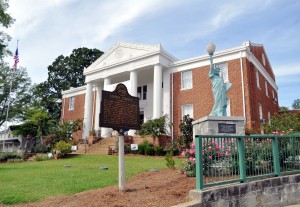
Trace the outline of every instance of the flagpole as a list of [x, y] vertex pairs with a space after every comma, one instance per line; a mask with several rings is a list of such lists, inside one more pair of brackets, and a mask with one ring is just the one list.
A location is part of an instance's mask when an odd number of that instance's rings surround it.
[[[19, 59], [18, 57], [15, 57], [14, 58], [15, 60], [14, 65], [14, 69], [12, 73], [11, 72], [10, 81], [10, 87], [8, 97], [7, 109], [6, 116], [6, 125], [5, 129], [8, 133], [8, 119], [10, 104], [10, 96], [12, 88], [12, 83], [13, 77], [12, 77], [14, 74], [17, 68], [17, 62], [20, 60], [16, 61], [16, 58]], [[6, 139], [4, 135], [3, 144], [3, 151], [2, 149], [3, 153], [5, 149], [5, 139]], [[17, 47], [15, 56], [17, 55], [18, 56], [17, 52], [18, 50], [18, 44], [19, 40], [17, 40]]]

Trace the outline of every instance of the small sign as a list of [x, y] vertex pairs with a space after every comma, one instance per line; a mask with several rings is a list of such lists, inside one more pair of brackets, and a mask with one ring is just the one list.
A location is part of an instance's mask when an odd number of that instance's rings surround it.
[[126, 86], [123, 84], [118, 84], [113, 92], [106, 91], [102, 91], [101, 111], [100, 114], [100, 124], [99, 122], [100, 127], [104, 127], [111, 128], [115, 130], [122, 130], [126, 131], [131, 129], [138, 130], [140, 129], [140, 119], [139, 98], [131, 96], [128, 92]]
[[228, 124], [222, 123], [218, 123], [218, 133], [225, 133], [232, 134], [236, 134], [236, 125], [234, 124]]
[[75, 145], [73, 146], [71, 146], [71, 151], [76, 151], [77, 150], [77, 146]]
[[131, 144], [131, 150], [134, 151], [138, 150], [138, 144]]

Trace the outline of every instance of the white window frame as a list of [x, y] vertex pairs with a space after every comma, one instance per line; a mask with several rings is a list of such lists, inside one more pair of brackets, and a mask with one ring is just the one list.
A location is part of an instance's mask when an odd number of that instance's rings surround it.
[[266, 96], [269, 97], [268, 90], [268, 84], [267, 80], [265, 80], [265, 84]]
[[260, 90], [260, 83], [259, 72], [257, 68], [256, 71], [256, 78], [257, 86]]
[[269, 110], [268, 113], [268, 123], [271, 124], [271, 114]]
[[71, 97], [69, 99], [69, 110], [74, 110], [75, 106], [75, 96]]
[[182, 71], [181, 74], [181, 88], [182, 90], [191, 89], [193, 87], [192, 74], [192, 70], [187, 70], [189, 71]]
[[182, 105], [182, 119], [184, 116], [189, 114], [190, 118], [194, 118], [193, 105], [194, 104], [186, 104]]

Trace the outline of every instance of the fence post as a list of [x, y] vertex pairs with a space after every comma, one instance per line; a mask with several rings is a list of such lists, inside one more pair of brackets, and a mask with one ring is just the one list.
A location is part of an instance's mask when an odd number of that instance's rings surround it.
[[246, 176], [245, 161], [245, 154], [244, 139], [242, 137], [238, 137], [240, 138], [237, 138], [238, 144], [239, 163], [239, 172], [241, 181], [239, 182], [244, 182], [246, 180]]
[[278, 136], [275, 136], [272, 140], [272, 146], [273, 158], [274, 172], [276, 176], [279, 176], [280, 172], [280, 168], [279, 155], [279, 149]]
[[203, 169], [202, 152], [202, 137], [201, 137], [198, 135], [194, 136], [196, 137], [196, 152], [195, 156], [196, 160], [196, 189], [198, 190], [202, 190], [203, 188]]

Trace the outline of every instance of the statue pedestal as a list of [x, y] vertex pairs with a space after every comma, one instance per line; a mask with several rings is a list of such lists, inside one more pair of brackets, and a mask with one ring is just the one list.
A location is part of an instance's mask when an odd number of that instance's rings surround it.
[[241, 135], [241, 136], [245, 135], [245, 117], [222, 116], [207, 116], [200, 119], [196, 120], [192, 122], [193, 126], [193, 135], [195, 139], [195, 135]]

